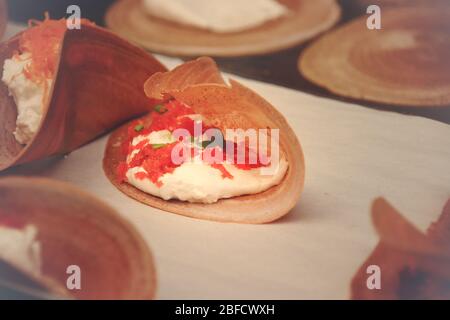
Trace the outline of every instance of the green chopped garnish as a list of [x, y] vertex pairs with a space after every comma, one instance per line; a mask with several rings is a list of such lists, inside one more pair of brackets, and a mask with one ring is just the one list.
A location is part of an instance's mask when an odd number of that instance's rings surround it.
[[155, 149], [159, 149], [166, 146], [168, 144], [152, 144], [152, 148]]
[[144, 129], [144, 125], [140, 124], [139, 124], [135, 126], [134, 130], [137, 132], [139, 132], [143, 130]]
[[200, 146], [204, 149], [208, 147], [209, 145], [213, 144], [214, 141], [208, 140], [206, 141], [202, 141], [202, 146]]
[[154, 108], [155, 111], [161, 114], [162, 114], [168, 111], [168, 110], [164, 105], [160, 104], [158, 106], [157, 104]]
[[224, 140], [220, 141], [216, 141], [216, 137], [210, 137], [212, 138], [211, 140], [203, 141], [202, 142], [202, 147], [203, 149], [208, 148], [221, 147], [219, 148], [225, 149], [226, 142]]

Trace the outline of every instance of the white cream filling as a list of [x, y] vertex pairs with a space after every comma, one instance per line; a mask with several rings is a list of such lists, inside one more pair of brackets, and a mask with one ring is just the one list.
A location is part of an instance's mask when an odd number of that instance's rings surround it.
[[[244, 195], [260, 193], [280, 183], [284, 177], [288, 168], [288, 162], [284, 159], [280, 159], [277, 168], [273, 168], [274, 175], [263, 175], [260, 168], [248, 170], [239, 169], [232, 164], [224, 163], [224, 167], [233, 177], [233, 179], [223, 178], [220, 171], [203, 162], [194, 159], [190, 162], [185, 162], [171, 173], [165, 173], [159, 180], [163, 185], [159, 187], [148, 179], [138, 179], [135, 175], [139, 172], [147, 172], [141, 167], [137, 167], [129, 169], [126, 175], [129, 183], [144, 192], [161, 198], [165, 200], [176, 199], [189, 202], [210, 203], [216, 202], [220, 199], [229, 198]], [[152, 132], [150, 135], [136, 137], [132, 142], [135, 146], [141, 141], [148, 138], [150, 144], [157, 144], [174, 142], [168, 130]], [[128, 157], [128, 161], [130, 161], [137, 151], [135, 151]]]
[[275, 0], [180, 0], [170, 0], [166, 1], [156, 0], [143, 0], [144, 6], [150, 14], [169, 20], [183, 24], [188, 25], [221, 33], [237, 32], [261, 25], [268, 21], [278, 18], [288, 13], [288, 9], [284, 6]]
[[29, 225], [22, 229], [17, 229], [0, 226], [0, 258], [8, 262], [26, 272], [37, 276], [41, 275], [41, 248], [40, 243], [36, 240], [37, 230], [35, 226]]
[[[9, 94], [14, 98], [18, 113], [14, 135], [17, 141], [21, 144], [28, 144], [37, 132], [41, 123], [43, 113], [45, 94], [45, 83], [38, 84], [32, 81], [25, 76], [24, 70], [32, 61], [30, 53], [25, 53], [15, 57], [5, 60], [3, 68], [3, 75], [2, 80], [9, 89]], [[51, 78], [47, 84], [49, 89], [52, 84]]]

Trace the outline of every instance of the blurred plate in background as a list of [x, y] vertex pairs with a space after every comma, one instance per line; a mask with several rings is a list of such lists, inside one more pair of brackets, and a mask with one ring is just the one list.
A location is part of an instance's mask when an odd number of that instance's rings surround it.
[[291, 47], [303, 42], [329, 29], [339, 20], [341, 11], [335, 0], [317, 0], [313, 1], [299, 0], [278, 0], [290, 9], [290, 13], [284, 17], [266, 23], [258, 27], [238, 32], [226, 34], [217, 33], [193, 27], [184, 26], [171, 21], [158, 18], [151, 15], [144, 9], [141, 0], [122, 0], [116, 2], [108, 11], [106, 17], [106, 24], [117, 33], [133, 42], [137, 43], [152, 51], [171, 55], [192, 56], [208, 55], [215, 56], [242, 56], [268, 53]]
[[[66, 271], [68, 267], [74, 265], [79, 267], [81, 272], [81, 289], [70, 291], [70, 295], [80, 299], [149, 299], [154, 298], [156, 287], [156, 275], [152, 256], [145, 242], [133, 227], [107, 205], [79, 189], [64, 183], [46, 179], [26, 177], [8, 177], [0, 179], [0, 225], [13, 226], [13, 228], [24, 226], [33, 226], [37, 231], [37, 239], [41, 248], [41, 275], [27, 271], [26, 267], [9, 261], [20, 272], [26, 274], [58, 297], [64, 296], [61, 289], [66, 290], [66, 282], [69, 276]], [[24, 286], [30, 287], [28, 280]]]
[[338, 95], [392, 105], [423, 107], [450, 106], [450, 64], [448, 60], [450, 56], [450, 6], [418, 6], [382, 10], [382, 30], [368, 30], [365, 15], [322, 37], [304, 51], [299, 60], [299, 67], [303, 75], [312, 82]]

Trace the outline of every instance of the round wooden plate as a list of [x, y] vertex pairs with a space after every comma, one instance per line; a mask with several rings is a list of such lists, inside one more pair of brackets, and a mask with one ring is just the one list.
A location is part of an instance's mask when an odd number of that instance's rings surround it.
[[108, 11], [106, 17], [106, 23], [109, 27], [120, 35], [152, 51], [173, 55], [194, 56], [206, 55], [226, 57], [233, 56], [241, 56], [267, 53], [291, 47], [305, 41], [330, 28], [339, 20], [341, 11], [335, 0], [278, 0], [290, 9], [290, 14], [285, 17], [269, 22], [261, 26], [240, 32], [225, 34], [216, 33], [193, 27], [184, 26], [170, 21], [154, 17], [145, 11], [140, 0], [118, 0]]
[[151, 299], [155, 296], [156, 281], [155, 270], [152, 256], [145, 242], [132, 226], [124, 220], [112, 209], [102, 202], [82, 191], [67, 184], [45, 179], [25, 177], [0, 178], [0, 223], [20, 227], [31, 224], [38, 228], [37, 239], [41, 243], [42, 266], [42, 278], [51, 280], [47, 287], [52, 294], [60, 295], [61, 288], [66, 288], [68, 266], [75, 265], [79, 266], [81, 271], [81, 290], [70, 290], [68, 294], [80, 299]]
[[299, 67], [304, 76], [311, 81], [339, 95], [392, 105], [421, 107], [444, 106], [450, 105], [450, 19], [450, 6], [427, 7], [417, 6], [382, 10], [382, 30], [368, 30], [366, 23], [366, 16], [357, 19], [319, 39], [303, 52], [299, 60]]

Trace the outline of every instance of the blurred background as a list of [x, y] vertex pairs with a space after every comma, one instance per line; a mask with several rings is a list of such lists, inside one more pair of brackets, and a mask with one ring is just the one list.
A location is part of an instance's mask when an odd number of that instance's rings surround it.
[[[216, 59], [223, 70], [262, 81], [270, 82], [288, 87], [318, 94], [326, 94], [321, 90], [311, 85], [300, 76], [295, 66], [300, 52], [308, 43], [273, 54], [262, 56], [231, 58], [220, 58]], [[82, 16], [94, 21], [99, 25], [104, 26], [104, 16], [108, 7], [116, 1], [114, 0], [32, 0], [8, 0], [9, 12], [9, 16], [12, 21], [25, 23], [30, 19], [42, 18], [45, 11], [49, 11], [51, 18], [58, 18], [66, 16], [66, 8], [72, 4], [76, 4], [80, 6], [82, 10]], [[365, 11], [350, 1], [346, 0], [339, 0], [340, 3], [343, 8], [343, 16], [340, 24], [353, 18], [360, 15], [365, 14]]]
[[74, 4], [79, 5], [82, 9], [82, 13], [84, 17], [94, 21], [98, 24], [103, 25], [103, 18], [107, 7], [113, 3], [113, 0], [72, 0], [74, 1], [66, 0], [8, 0], [9, 14], [10, 19], [17, 22], [22, 22], [26, 23], [29, 19], [37, 19], [42, 17], [44, 12], [48, 11], [51, 17], [58, 18], [66, 16], [66, 10], [68, 6]]
[[[223, 71], [249, 78], [287, 87], [320, 96], [347, 102], [354, 102], [374, 109], [391, 111], [422, 116], [430, 118], [450, 124], [450, 108], [419, 108], [406, 106], [399, 108], [384, 104], [358, 100], [333, 94], [305, 79], [298, 70], [297, 65], [299, 55], [319, 37], [314, 38], [299, 45], [273, 53], [254, 56], [246, 56], [229, 58], [215, 57], [215, 59]], [[115, 1], [111, 0], [17, 0], [7, 0], [10, 21], [25, 23], [30, 19], [42, 19], [44, 11], [48, 11], [52, 18], [58, 18], [66, 16], [66, 9], [69, 5], [76, 4], [81, 7], [83, 17], [94, 21], [101, 26], [105, 25], [104, 17], [107, 10]], [[392, 3], [403, 4], [405, 0], [375, 0], [371, 1], [361, 0], [337, 0], [342, 9], [342, 15], [340, 21], [330, 30], [333, 30], [358, 17], [366, 15], [367, 4], [392, 5]], [[450, 0], [431, 0], [425, 2], [431, 4], [439, 2], [450, 2]], [[187, 61], [195, 57], [179, 57]], [[413, 0], [419, 2], [422, 0]]]

